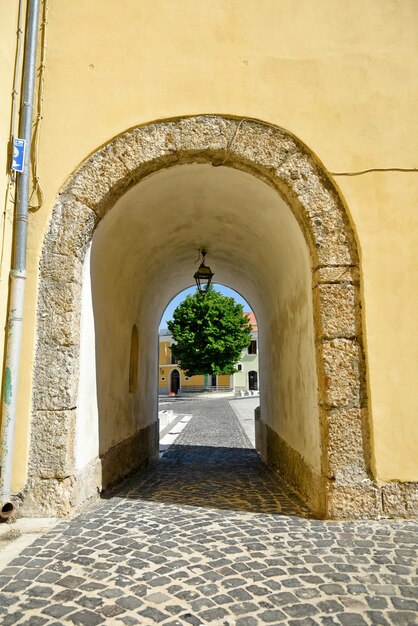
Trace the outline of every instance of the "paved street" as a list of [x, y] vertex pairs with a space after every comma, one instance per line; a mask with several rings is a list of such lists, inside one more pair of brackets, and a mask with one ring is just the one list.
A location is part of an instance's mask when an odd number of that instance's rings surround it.
[[[61, 523], [22, 552], [0, 574], [0, 625], [44, 626], [113, 624], [118, 626], [223, 624], [227, 626], [255, 626], [259, 624], [285, 624], [289, 626], [378, 626], [418, 624], [418, 590], [417, 563], [418, 523], [413, 521], [335, 522], [316, 520], [271, 470], [262, 465], [235, 413], [233, 400], [178, 401], [174, 411], [193, 416], [159, 463], [129, 479], [91, 511]], [[245, 418], [246, 412], [244, 403], [240, 409]]]

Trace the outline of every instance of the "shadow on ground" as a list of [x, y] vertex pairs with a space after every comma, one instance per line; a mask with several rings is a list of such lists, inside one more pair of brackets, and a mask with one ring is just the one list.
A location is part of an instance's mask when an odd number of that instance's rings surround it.
[[119, 486], [103, 494], [104, 499], [118, 497], [199, 507], [282, 515], [294, 515], [306, 518], [313, 518], [313, 514], [307, 507], [280, 477], [263, 463], [255, 449], [204, 446], [194, 445], [172, 445], [160, 461], [131, 476]]

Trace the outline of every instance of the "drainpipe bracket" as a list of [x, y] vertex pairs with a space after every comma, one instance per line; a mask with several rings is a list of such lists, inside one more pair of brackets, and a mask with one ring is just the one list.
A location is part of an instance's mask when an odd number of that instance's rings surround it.
[[16, 269], [11, 269], [10, 272], [10, 278], [13, 280], [17, 279], [26, 280], [27, 276], [27, 274], [26, 270]]

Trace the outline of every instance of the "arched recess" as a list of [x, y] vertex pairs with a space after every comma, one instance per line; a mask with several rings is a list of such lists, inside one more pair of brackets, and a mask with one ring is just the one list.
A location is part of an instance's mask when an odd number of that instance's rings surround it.
[[[239, 120], [222, 116], [205, 115], [158, 122], [132, 129], [120, 135], [92, 155], [76, 172], [58, 196], [45, 238], [40, 267], [37, 337], [29, 475], [24, 497], [28, 507], [44, 513], [64, 515], [93, 493], [100, 481], [101, 464], [108, 453], [93, 462], [88, 472], [81, 476], [75, 471], [73, 443], [76, 419], [79, 372], [81, 292], [84, 258], [96, 227], [120, 198], [151, 174], [184, 164], [206, 164], [231, 168], [252, 175], [276, 191], [295, 217], [306, 243], [311, 272], [312, 321], [317, 382], [316, 405], [312, 410], [317, 413], [321, 453], [317, 471], [270, 426], [272, 416], [257, 412], [258, 447], [264, 459], [284, 475], [319, 513], [332, 517], [375, 515], [379, 513], [377, 491], [368, 471], [369, 443], [360, 311], [358, 257], [355, 240], [345, 209], [333, 184], [312, 154], [299, 140], [284, 130], [253, 120]], [[140, 443], [144, 450], [142, 463], [155, 458], [158, 438], [154, 422], [149, 424]], [[117, 455], [117, 446], [109, 454]], [[268, 386], [263, 375], [263, 388]]]

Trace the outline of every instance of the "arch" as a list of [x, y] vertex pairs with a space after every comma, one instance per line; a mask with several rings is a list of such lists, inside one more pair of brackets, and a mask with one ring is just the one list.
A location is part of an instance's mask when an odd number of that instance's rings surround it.
[[[354, 234], [343, 204], [333, 184], [311, 152], [289, 132], [255, 120], [242, 120], [216, 115], [205, 115], [158, 122], [138, 127], [121, 134], [91, 156], [75, 173], [57, 197], [44, 243], [40, 267], [36, 357], [29, 473], [26, 493], [31, 495], [33, 506], [44, 513], [65, 515], [77, 502], [88, 479], [75, 475], [72, 446], [76, 416], [79, 359], [80, 302], [83, 259], [95, 228], [120, 197], [150, 174], [178, 165], [200, 163], [227, 167], [249, 173], [273, 188], [285, 201], [299, 224], [309, 251], [312, 274], [312, 294], [318, 386], [318, 402], [322, 448], [320, 476], [314, 476], [301, 458], [278, 439], [258, 412], [257, 424], [259, 449], [265, 460], [278, 468], [313, 504], [320, 513], [331, 517], [374, 515], [378, 513], [376, 491], [368, 466], [370, 456], [360, 309], [358, 256]], [[158, 440], [158, 433], [149, 432], [150, 441]], [[66, 328], [65, 336], [56, 330], [60, 327]], [[65, 445], [55, 445], [65, 439]]]

